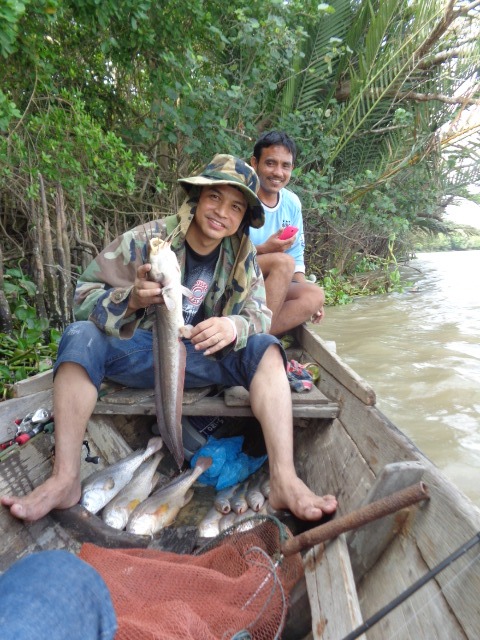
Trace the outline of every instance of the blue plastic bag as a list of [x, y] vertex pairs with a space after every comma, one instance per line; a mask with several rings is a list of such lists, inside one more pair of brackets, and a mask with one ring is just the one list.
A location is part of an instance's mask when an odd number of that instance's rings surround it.
[[234, 485], [244, 480], [257, 470], [267, 459], [266, 455], [256, 458], [249, 456], [241, 451], [243, 444], [243, 436], [217, 439], [210, 435], [205, 445], [196, 451], [190, 462], [192, 469], [199, 457], [208, 457], [212, 458], [212, 465], [199, 477], [198, 481], [205, 484], [214, 486], [217, 491]]

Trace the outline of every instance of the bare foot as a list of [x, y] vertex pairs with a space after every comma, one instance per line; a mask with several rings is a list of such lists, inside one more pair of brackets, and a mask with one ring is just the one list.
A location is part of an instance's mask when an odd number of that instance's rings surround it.
[[0, 499], [0, 503], [4, 506], [10, 509], [11, 514], [17, 518], [28, 521], [34, 521], [39, 519], [48, 514], [51, 510], [56, 508], [63, 509], [71, 507], [79, 501], [81, 494], [81, 487], [79, 479], [68, 483], [59, 480], [56, 476], [52, 476], [29, 494], [25, 496], [4, 496]]
[[295, 476], [292, 480], [285, 480], [283, 477], [279, 482], [275, 482], [271, 477], [269, 500], [271, 507], [278, 510], [283, 509], [288, 509], [297, 517], [303, 520], [315, 521], [321, 519], [323, 515], [335, 512], [337, 505], [337, 501], [335, 497], [331, 495], [318, 496], [308, 488], [302, 480]]

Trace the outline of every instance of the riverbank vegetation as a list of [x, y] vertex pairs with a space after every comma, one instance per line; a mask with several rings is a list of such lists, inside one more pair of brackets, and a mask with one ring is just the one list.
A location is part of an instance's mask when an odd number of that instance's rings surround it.
[[[310, 0], [248, 2], [121, 0], [9, 0], [0, 6], [0, 295], [0, 332], [18, 342], [27, 328], [18, 303], [30, 282], [26, 305], [34, 309], [40, 330], [60, 329], [71, 320], [71, 296], [77, 274], [106, 243], [129, 226], [176, 210], [181, 194], [175, 180], [198, 169], [217, 152], [229, 152], [249, 159], [256, 136], [268, 128], [286, 129], [301, 149], [291, 184], [304, 204], [308, 270], [325, 286], [330, 303], [341, 303], [354, 291], [387, 290], [398, 285], [397, 261], [412, 250], [412, 229], [445, 230], [441, 211], [449, 198], [465, 195], [468, 185], [480, 183], [478, 132], [480, 38], [478, 1], [431, 0], [335, 0], [328, 4]], [[0, 354], [5, 370], [14, 371], [6, 352]], [[55, 344], [50, 335], [44, 335], [42, 344]], [[11, 286], [21, 288], [12, 298]]]
[[420, 232], [415, 233], [412, 237], [413, 250], [417, 252], [450, 251], [480, 250], [480, 229], [464, 225], [448, 225], [445, 233], [440, 232], [435, 234]]

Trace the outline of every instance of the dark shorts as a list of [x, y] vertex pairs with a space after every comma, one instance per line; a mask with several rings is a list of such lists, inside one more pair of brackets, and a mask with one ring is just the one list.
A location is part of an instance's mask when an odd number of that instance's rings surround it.
[[[80, 321], [69, 325], [62, 336], [54, 369], [54, 373], [62, 362], [72, 362], [81, 365], [86, 371], [93, 383], [98, 389], [105, 378], [126, 386], [137, 388], [152, 388], [154, 384], [152, 338], [151, 331], [137, 329], [133, 337], [126, 340], [108, 336], [89, 321]], [[201, 352], [196, 351], [190, 341], [184, 340], [187, 352], [185, 379], [184, 388], [204, 387], [212, 385], [235, 386], [242, 386], [248, 389], [259, 364], [266, 350], [273, 344], [277, 344], [286, 366], [286, 356], [279, 340], [275, 337], [268, 334], [257, 334], [250, 337], [245, 348], [230, 352], [221, 359], [206, 356]]]

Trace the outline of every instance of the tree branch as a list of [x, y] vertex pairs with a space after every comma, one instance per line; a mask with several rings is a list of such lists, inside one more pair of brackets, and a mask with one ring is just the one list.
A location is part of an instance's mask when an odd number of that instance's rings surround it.
[[455, 105], [480, 105], [480, 99], [468, 98], [462, 97], [448, 96], [441, 94], [430, 93], [424, 94], [411, 91], [406, 92], [399, 92], [396, 94], [397, 98], [412, 100], [419, 102], [438, 101], [448, 104]]

